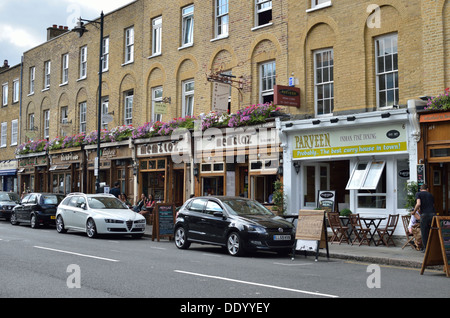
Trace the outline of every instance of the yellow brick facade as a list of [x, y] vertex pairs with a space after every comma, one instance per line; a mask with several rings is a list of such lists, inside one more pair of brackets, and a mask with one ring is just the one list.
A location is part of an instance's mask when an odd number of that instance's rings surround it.
[[[255, 27], [254, 16], [255, 10], [253, 1], [229, 1], [229, 36], [215, 40], [214, 27], [214, 1], [149, 1], [139, 0], [105, 16], [104, 37], [109, 37], [109, 70], [103, 73], [102, 96], [109, 96], [109, 113], [114, 112], [114, 119], [109, 128], [124, 124], [124, 104], [126, 92], [133, 91], [133, 126], [138, 126], [152, 120], [152, 88], [163, 87], [163, 97], [172, 100], [162, 121], [182, 116], [182, 82], [191, 79], [195, 81], [194, 116], [211, 111], [212, 84], [207, 81], [207, 75], [217, 70], [230, 71], [237, 79], [242, 77], [243, 87], [240, 94], [238, 89], [232, 89], [231, 111], [259, 102], [259, 62], [276, 61], [277, 82], [287, 85], [287, 6], [285, 1], [273, 1], [272, 22], [263, 27]], [[50, 139], [60, 136], [61, 107], [69, 107], [68, 121], [72, 123], [68, 133], [77, 134], [80, 126], [79, 107], [80, 102], [87, 102], [87, 133], [97, 130], [99, 30], [93, 24], [86, 23], [87, 32], [81, 37], [71, 31], [26, 52], [24, 62], [24, 114], [21, 125], [26, 126], [27, 116], [32, 113], [38, 114], [35, 119], [36, 126], [40, 127], [39, 138], [43, 138], [43, 112], [50, 108], [51, 119]], [[182, 48], [181, 42], [182, 30], [182, 8], [194, 4], [194, 36], [193, 45]], [[152, 57], [152, 19], [162, 15], [162, 53]], [[134, 62], [128, 64], [124, 63], [125, 41], [125, 28], [134, 27]], [[80, 48], [87, 45], [87, 78], [79, 80]], [[62, 86], [62, 55], [69, 53], [69, 82]], [[44, 62], [51, 59], [51, 84], [49, 89], [43, 89]], [[36, 75], [34, 95], [29, 92], [29, 69], [35, 67]]]

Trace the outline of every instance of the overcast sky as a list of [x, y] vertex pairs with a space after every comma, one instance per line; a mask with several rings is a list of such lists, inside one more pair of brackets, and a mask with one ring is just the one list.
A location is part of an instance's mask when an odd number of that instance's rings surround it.
[[55, 24], [60, 25], [67, 26], [72, 29], [80, 16], [85, 19], [94, 19], [99, 17], [102, 10], [105, 14], [133, 1], [134, 0], [0, 0], [0, 66], [2, 66], [4, 60], [8, 60], [10, 67], [20, 63], [22, 53], [46, 41], [47, 32], [47, 28]]

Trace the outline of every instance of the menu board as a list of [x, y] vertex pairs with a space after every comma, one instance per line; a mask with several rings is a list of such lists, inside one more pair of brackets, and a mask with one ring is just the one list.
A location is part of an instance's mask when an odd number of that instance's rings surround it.
[[421, 272], [421, 276], [427, 266], [444, 265], [444, 271], [447, 277], [450, 277], [450, 216], [435, 216], [433, 219], [423, 262]]
[[153, 241], [156, 237], [159, 242], [161, 237], [166, 236], [172, 237], [173, 235], [176, 211], [175, 204], [167, 203], [157, 203], [154, 209], [153, 215], [154, 219], [153, 224], [152, 239]]
[[319, 248], [326, 248], [327, 252], [327, 256], [329, 259], [329, 255], [327, 239], [327, 235], [325, 223], [325, 210], [300, 210], [299, 212], [296, 233], [295, 239], [297, 240], [294, 245], [294, 249], [298, 250], [302, 250], [306, 252], [310, 250], [316, 250], [316, 261], [318, 257]]

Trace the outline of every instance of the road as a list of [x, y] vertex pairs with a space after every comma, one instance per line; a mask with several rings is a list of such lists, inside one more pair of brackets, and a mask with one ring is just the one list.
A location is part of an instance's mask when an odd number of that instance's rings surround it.
[[[258, 253], [243, 257], [232, 257], [220, 248], [193, 244], [189, 250], [178, 250], [172, 240], [153, 241], [149, 238], [137, 239], [116, 236], [90, 239], [81, 233], [58, 234], [54, 228], [32, 229], [28, 226], [13, 226], [4, 221], [0, 221], [0, 298], [113, 298], [175, 298], [178, 302], [175, 310], [190, 309], [179, 305], [183, 299], [219, 299], [224, 302], [228, 299], [257, 299], [267, 303], [272, 299], [293, 298], [382, 298], [449, 297], [450, 285], [448, 279], [440, 272], [427, 271], [427, 275], [420, 275], [417, 269], [376, 266], [372, 269], [365, 264], [322, 258], [316, 263], [313, 257], [298, 256], [293, 260], [270, 253]], [[221, 310], [235, 310], [222, 304]]]

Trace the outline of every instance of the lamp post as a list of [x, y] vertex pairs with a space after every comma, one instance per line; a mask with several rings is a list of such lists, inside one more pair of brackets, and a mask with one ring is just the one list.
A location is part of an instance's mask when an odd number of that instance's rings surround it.
[[102, 65], [103, 59], [103, 36], [104, 18], [104, 14], [102, 10], [100, 17], [100, 22], [96, 21], [87, 20], [80, 18], [77, 27], [71, 30], [79, 33], [79, 37], [82, 37], [84, 33], [89, 31], [85, 27], [83, 22], [87, 22], [101, 25], [100, 26], [100, 39], [99, 62], [99, 72], [98, 103], [97, 142], [97, 157], [95, 158], [94, 173], [96, 180], [95, 185], [97, 194], [100, 190], [100, 178], [99, 174], [100, 164], [100, 157], [101, 155], [100, 144], [102, 116], [102, 105], [101, 101], [102, 97], [102, 77], [103, 69]]

